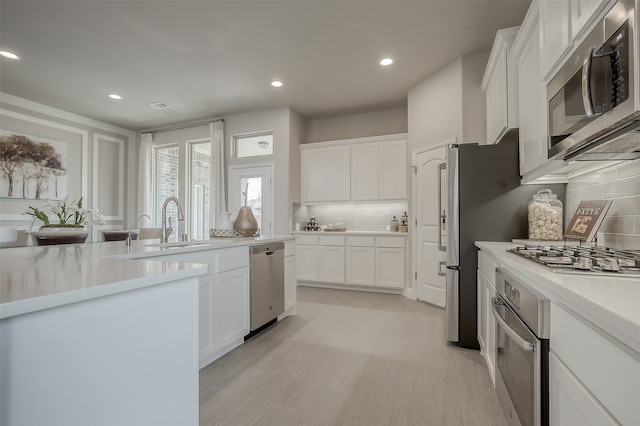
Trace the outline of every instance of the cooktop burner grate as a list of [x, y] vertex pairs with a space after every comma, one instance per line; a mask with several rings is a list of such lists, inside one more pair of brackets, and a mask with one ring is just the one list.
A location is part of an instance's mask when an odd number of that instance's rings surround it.
[[579, 246], [557, 245], [546, 246], [530, 245], [521, 245], [509, 250], [511, 252], [542, 265], [555, 272], [616, 275], [640, 275], [640, 250], [621, 250], [597, 246]]

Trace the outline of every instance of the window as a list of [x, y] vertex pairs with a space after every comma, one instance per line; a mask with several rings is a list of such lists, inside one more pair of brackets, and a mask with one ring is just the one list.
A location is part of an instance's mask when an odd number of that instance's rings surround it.
[[210, 138], [167, 145], [162, 145], [153, 147], [154, 157], [154, 170], [153, 174], [154, 196], [154, 226], [162, 227], [162, 206], [167, 198], [173, 196], [177, 197], [182, 205], [185, 216], [185, 223], [178, 223], [177, 216], [177, 209], [174, 203], [170, 203], [167, 207], [167, 218], [170, 218], [173, 231], [169, 236], [169, 241], [178, 241], [181, 235], [186, 233], [190, 239], [209, 239], [210, 220], [211, 143]]
[[205, 239], [209, 237], [209, 229], [214, 227], [209, 224], [210, 200], [211, 149], [211, 142], [192, 142], [188, 143], [189, 149], [189, 186], [190, 200], [188, 208], [189, 216], [189, 236], [193, 239]]
[[273, 135], [270, 131], [266, 133], [262, 133], [238, 136], [234, 136], [234, 141], [235, 157], [239, 158], [260, 156], [273, 154]]
[[[165, 200], [171, 196], [178, 196], [178, 179], [179, 157], [179, 147], [175, 146], [163, 146], [154, 148], [154, 207], [155, 215], [154, 222], [158, 227], [162, 226], [162, 207]], [[167, 210], [167, 217], [171, 217], [171, 223], [174, 230], [173, 236], [177, 235], [178, 224], [177, 217], [177, 210], [173, 204]]]

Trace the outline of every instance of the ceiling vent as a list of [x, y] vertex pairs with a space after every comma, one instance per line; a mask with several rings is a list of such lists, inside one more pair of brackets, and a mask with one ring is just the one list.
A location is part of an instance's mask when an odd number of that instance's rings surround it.
[[149, 106], [153, 108], [158, 110], [162, 110], [170, 108], [170, 105], [167, 104], [163, 102], [159, 101], [160, 102], [154, 102], [149, 104]]

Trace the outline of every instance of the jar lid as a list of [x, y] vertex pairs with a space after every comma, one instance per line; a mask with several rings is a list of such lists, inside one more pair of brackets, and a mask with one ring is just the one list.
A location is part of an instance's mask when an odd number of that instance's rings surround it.
[[552, 199], [556, 199], [558, 194], [554, 194], [550, 189], [543, 189], [538, 191], [537, 190], [537, 194], [533, 195], [534, 200], [543, 202]]

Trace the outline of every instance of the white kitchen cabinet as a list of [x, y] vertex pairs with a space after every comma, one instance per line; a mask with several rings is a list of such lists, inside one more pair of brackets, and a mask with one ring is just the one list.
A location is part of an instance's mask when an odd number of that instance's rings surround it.
[[201, 368], [243, 343], [245, 335], [249, 334], [250, 322], [250, 271], [249, 248], [245, 246], [157, 257], [156, 260], [166, 260], [208, 264], [208, 273], [199, 278], [199, 364]]
[[492, 310], [493, 298], [495, 295], [495, 271], [498, 266], [498, 262], [490, 256], [479, 250], [478, 257], [477, 286], [477, 312], [478, 338], [481, 354], [484, 358], [490, 373], [492, 381], [495, 384], [496, 352], [496, 322]]
[[296, 271], [298, 281], [319, 282], [323, 282], [339, 284], [344, 284], [345, 280], [345, 257], [344, 236], [334, 236], [302, 235], [298, 237], [296, 248], [296, 256], [297, 260]]
[[517, 64], [511, 52], [511, 47], [518, 31], [518, 27], [500, 30], [497, 32], [481, 86], [486, 95], [487, 144], [497, 143], [509, 130], [518, 127], [518, 83]]
[[318, 256], [319, 252], [318, 245], [318, 237], [315, 235], [305, 235], [297, 237], [296, 248], [296, 276], [299, 281], [317, 281], [319, 276], [319, 269]]
[[550, 402], [549, 421], [550, 426], [576, 425], [595, 426], [614, 425], [618, 424], [603, 407], [562, 362], [552, 351], [549, 355], [549, 398]]
[[343, 236], [320, 236], [318, 250], [319, 255], [318, 278], [319, 281], [338, 284], [344, 284], [345, 280], [345, 240]]
[[355, 201], [382, 200], [395, 200], [407, 198], [406, 164], [406, 140], [401, 140], [378, 143], [360, 144], [352, 145], [351, 152], [351, 198]]
[[[640, 416], [640, 406], [637, 399], [640, 394], [640, 354], [636, 352], [592, 324], [579, 315], [552, 301], [551, 306], [550, 333], [550, 358], [555, 362], [550, 369], [550, 416], [553, 424], [636, 424]], [[581, 418], [588, 419], [595, 423], [571, 423], [566, 421]], [[601, 414], [598, 405], [602, 406], [615, 420]], [[594, 407], [584, 407], [585, 403], [594, 399], [598, 404]]]
[[545, 81], [548, 81], [565, 61], [572, 50], [577, 46], [592, 24], [608, 6], [613, 5], [616, 1], [606, 0], [556, 0], [550, 1], [538, 0], [540, 11], [541, 73]]
[[296, 259], [295, 255], [296, 249], [296, 243], [291, 241], [285, 241], [285, 268], [284, 275], [285, 273], [284, 306], [284, 312], [294, 313], [296, 312], [290, 310], [294, 309], [296, 305], [297, 291], [296, 266]]
[[[310, 283], [324, 283], [334, 285], [340, 285], [368, 287], [376, 287], [390, 289], [404, 289], [406, 279], [406, 238], [402, 236], [346, 236], [320, 235], [300, 235], [298, 239], [296, 256], [299, 260], [297, 274], [298, 280]], [[309, 269], [317, 268], [317, 276], [301, 270], [305, 258], [310, 259], [306, 263]], [[315, 260], [311, 259], [311, 253], [317, 253]], [[307, 256], [305, 248], [309, 248]], [[313, 243], [315, 237], [318, 243]], [[316, 248], [315, 252], [310, 248]]]
[[350, 200], [350, 186], [344, 183], [350, 181], [350, 146], [333, 146], [329, 147], [301, 149], [301, 189], [303, 202], [321, 202], [344, 201]]
[[547, 121], [545, 88], [542, 82], [540, 63], [540, 49], [539, 2], [533, 1], [513, 44], [513, 53], [516, 58], [518, 66], [519, 116], [519, 136], [520, 174], [523, 176], [548, 161], [547, 146]]
[[347, 237], [346, 244], [346, 285], [375, 286], [376, 281], [375, 266], [376, 259], [375, 244], [375, 238], [371, 236], [365, 237]]

